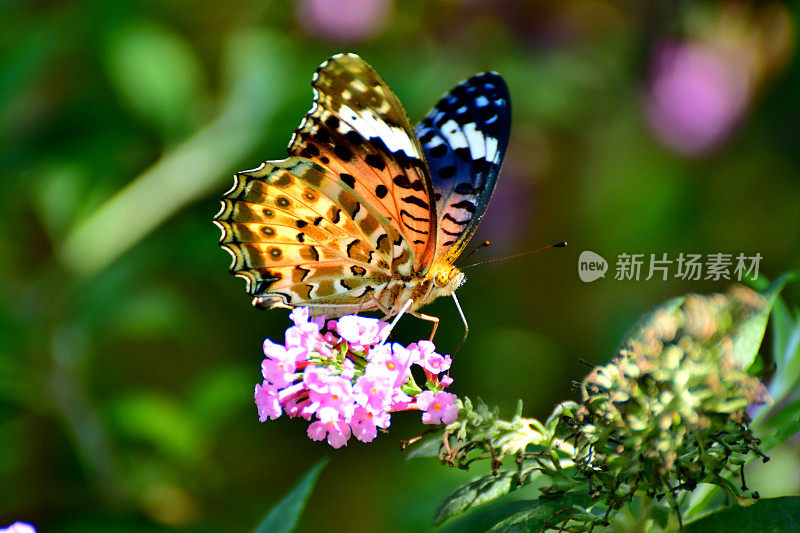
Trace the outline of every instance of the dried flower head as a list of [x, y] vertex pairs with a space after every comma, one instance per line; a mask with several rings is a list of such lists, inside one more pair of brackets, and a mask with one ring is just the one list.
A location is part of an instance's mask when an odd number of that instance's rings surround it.
[[689, 295], [678, 305], [667, 306], [655, 312], [634, 337], [628, 340], [608, 365], [596, 367], [582, 383], [582, 402], [572, 420], [574, 435], [579, 445], [576, 464], [593, 486], [595, 496], [604, 498], [610, 507], [615, 508], [630, 500], [638, 490], [657, 497], [666, 496], [672, 504], [678, 491], [694, 489], [700, 482], [715, 483], [730, 489], [720, 476], [728, 470], [742, 465], [749, 454], [762, 455], [748, 425], [747, 405], [767, 400], [766, 390], [760, 382], [742, 371], [734, 356], [734, 343], [740, 326], [765, 304], [759, 295], [740, 287], [725, 295]]

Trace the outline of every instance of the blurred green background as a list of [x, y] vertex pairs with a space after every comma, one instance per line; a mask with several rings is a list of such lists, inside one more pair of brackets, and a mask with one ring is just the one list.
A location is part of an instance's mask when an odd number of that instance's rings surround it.
[[[454, 362], [452, 391], [498, 404], [509, 415], [520, 397], [529, 416], [545, 417], [559, 400], [577, 397], [570, 384], [587, 372], [578, 361], [605, 362], [628, 326], [647, 309], [678, 293], [726, 289], [728, 280], [616, 281], [613, 262], [618, 254], [761, 253], [760, 271], [770, 277], [800, 265], [800, 69], [796, 41], [800, 2], [761, 2], [388, 0], [30, 2], [6, 0], [0, 11], [0, 527], [20, 518], [46, 531], [249, 531], [320, 455], [333, 455], [301, 523], [301, 530], [426, 531], [436, 507], [456, 484], [478, 473], [454, 471], [430, 461], [405, 461], [397, 442], [422, 430], [417, 416], [395, 415], [390, 434], [336, 451], [305, 437], [305, 422], [283, 419], [259, 425], [253, 398], [264, 336], [279, 339], [288, 323], [285, 312], [253, 310], [240, 282], [228, 274], [229, 256], [216, 245], [220, 234], [210, 221], [235, 172], [284, 156], [290, 135], [311, 104], [310, 75], [332, 53], [354, 50], [370, 62], [397, 93], [413, 120], [419, 120], [446, 90], [477, 71], [497, 70], [507, 79], [513, 102], [513, 128], [505, 165], [477, 240], [494, 241], [477, 256], [490, 259], [567, 239], [570, 247], [472, 269], [458, 294], [471, 325], [470, 338]], [[767, 496], [800, 492], [797, 449], [785, 448], [751, 484]], [[449, 298], [425, 309], [443, 318], [436, 342], [442, 352], [453, 351], [464, 331]], [[583, 249], [598, 252], [611, 262], [607, 278], [584, 284], [577, 276], [577, 257]], [[429, 325], [409, 317], [401, 322], [396, 338], [407, 343], [428, 335]]]

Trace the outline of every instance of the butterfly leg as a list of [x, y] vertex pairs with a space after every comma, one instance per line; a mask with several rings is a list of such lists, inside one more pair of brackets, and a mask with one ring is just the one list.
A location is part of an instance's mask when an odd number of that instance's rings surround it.
[[428, 321], [433, 322], [433, 326], [431, 334], [428, 340], [432, 341], [434, 337], [438, 327], [440, 321], [439, 317], [437, 317], [420, 313], [413, 312], [412, 315], [420, 319]]
[[375, 303], [379, 310], [384, 313], [384, 317], [381, 319], [384, 321], [388, 320], [391, 316], [391, 312], [372, 294], [370, 294], [371, 301]]

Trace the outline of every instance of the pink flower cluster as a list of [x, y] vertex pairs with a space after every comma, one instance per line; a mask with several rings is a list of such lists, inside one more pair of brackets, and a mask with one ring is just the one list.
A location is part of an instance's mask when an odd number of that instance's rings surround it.
[[[363, 442], [370, 442], [377, 436], [378, 428], [386, 429], [390, 424], [390, 413], [413, 410], [421, 411], [424, 424], [449, 424], [456, 420], [458, 413], [457, 396], [443, 390], [453, 382], [449, 376], [441, 374], [450, 368], [451, 358], [437, 353], [433, 342], [423, 341], [406, 346], [385, 343], [389, 325], [377, 319], [349, 315], [328, 322], [325, 317], [309, 318], [308, 308], [296, 308], [290, 315], [294, 325], [286, 331], [284, 345], [274, 343], [268, 339], [264, 341], [265, 358], [262, 363], [263, 382], [255, 386], [255, 401], [261, 421], [279, 418], [284, 412], [291, 417], [300, 417], [310, 421], [307, 434], [313, 441], [326, 439], [332, 447], [339, 448], [347, 443], [351, 435]], [[417, 385], [411, 374], [412, 364], [422, 367], [426, 378], [425, 391]]]

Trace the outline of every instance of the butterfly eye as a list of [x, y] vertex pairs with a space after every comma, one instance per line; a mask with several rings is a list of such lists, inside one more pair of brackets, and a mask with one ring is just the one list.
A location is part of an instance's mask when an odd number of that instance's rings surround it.
[[439, 287], [445, 287], [449, 282], [449, 276], [444, 272], [438, 272], [434, 277], [435, 284]]

